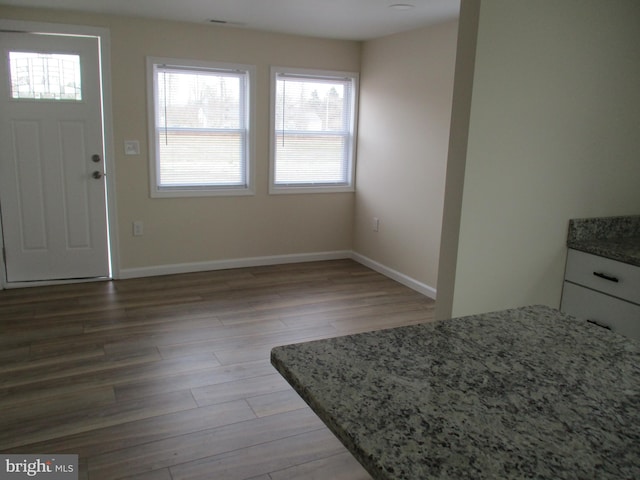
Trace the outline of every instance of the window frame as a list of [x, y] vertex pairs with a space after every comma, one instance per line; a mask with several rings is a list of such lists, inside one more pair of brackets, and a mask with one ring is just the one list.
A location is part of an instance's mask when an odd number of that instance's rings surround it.
[[[270, 118], [270, 153], [269, 176], [269, 194], [329, 193], [355, 192], [355, 173], [359, 92], [359, 73], [355, 72], [272, 66], [270, 74], [271, 79]], [[339, 80], [350, 79], [352, 83], [351, 96], [349, 108], [351, 112], [349, 129], [348, 144], [345, 149], [347, 157], [346, 173], [347, 178], [345, 183], [295, 183], [279, 184], [275, 183], [277, 129], [276, 120], [276, 112], [277, 82], [279, 75], [287, 75], [293, 78], [315, 80]]]
[[[254, 138], [255, 126], [255, 84], [256, 70], [255, 66], [242, 64], [148, 56], [147, 61], [147, 97], [148, 111], [147, 116], [149, 136], [150, 197], [155, 198], [221, 196], [255, 195], [255, 167], [255, 142]], [[242, 72], [246, 73], [246, 89], [244, 103], [246, 123], [246, 133], [244, 145], [244, 155], [245, 185], [207, 185], [181, 186], [159, 186], [159, 172], [160, 160], [158, 150], [159, 128], [156, 124], [156, 92], [158, 92], [157, 71], [158, 67], [175, 67], [179, 69], [198, 71]]]

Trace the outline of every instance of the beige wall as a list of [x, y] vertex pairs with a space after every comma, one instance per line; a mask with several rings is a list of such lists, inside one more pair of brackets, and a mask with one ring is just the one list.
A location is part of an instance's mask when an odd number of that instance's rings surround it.
[[[481, 0], [476, 46], [474, 38], [459, 37], [464, 55], [475, 52], [475, 72], [462, 64], [456, 75], [473, 75], [472, 80], [457, 77], [454, 98], [470, 99], [469, 125], [454, 115], [465, 114], [463, 106], [454, 113], [451, 143], [468, 141], [468, 149], [451, 150], [447, 188], [462, 193], [446, 198], [440, 269], [449, 273], [438, 281], [437, 317], [442, 318], [536, 303], [559, 307], [566, 250], [567, 221], [572, 217], [640, 214], [640, 88], [640, 3], [633, 0], [538, 0]], [[472, 26], [478, 2], [463, 0], [460, 24]]]
[[[111, 37], [113, 116], [119, 234], [120, 265], [122, 269], [144, 269], [149, 267], [277, 255], [350, 250], [352, 246], [352, 229], [354, 194], [268, 195], [269, 66], [273, 65], [359, 71], [361, 47], [360, 42], [338, 41], [275, 34], [214, 26], [118, 17], [0, 7], [1, 18], [97, 26], [109, 28]], [[250, 197], [151, 199], [149, 193], [145, 59], [147, 55], [250, 64], [257, 66], [256, 111], [256, 195]], [[123, 143], [125, 139], [140, 139], [141, 156], [124, 156]], [[134, 238], [131, 225], [134, 220], [144, 221], [144, 236]]]
[[[362, 56], [356, 203], [354, 229], [354, 250], [367, 258], [410, 277], [434, 290], [436, 286], [452, 95], [457, 29], [456, 21], [365, 42]], [[373, 232], [372, 217], [379, 217], [379, 232]]]

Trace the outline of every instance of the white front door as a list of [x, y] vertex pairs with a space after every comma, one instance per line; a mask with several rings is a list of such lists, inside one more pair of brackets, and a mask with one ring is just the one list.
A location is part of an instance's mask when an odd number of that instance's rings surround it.
[[104, 169], [103, 116], [100, 68], [99, 39], [94, 37], [51, 35], [2, 32], [0, 36], [2, 60], [0, 64], [0, 206], [7, 283], [101, 277], [109, 277], [109, 258]]

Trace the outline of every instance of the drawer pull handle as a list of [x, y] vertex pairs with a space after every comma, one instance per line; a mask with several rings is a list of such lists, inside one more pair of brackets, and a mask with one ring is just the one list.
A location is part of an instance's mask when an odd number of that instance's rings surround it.
[[597, 326], [608, 330], [613, 330], [607, 325], [605, 325], [595, 320], [589, 319], [587, 319], [587, 322], [591, 323]]
[[619, 279], [615, 277], [607, 275], [603, 273], [599, 272], [593, 272], [593, 275], [598, 277], [609, 281], [618, 283], [619, 281]]

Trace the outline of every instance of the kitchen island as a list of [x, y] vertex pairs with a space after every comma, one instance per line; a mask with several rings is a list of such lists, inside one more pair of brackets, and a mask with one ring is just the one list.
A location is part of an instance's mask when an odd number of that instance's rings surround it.
[[534, 306], [273, 348], [270, 361], [375, 479], [599, 479], [640, 479], [640, 343], [544, 306]]

